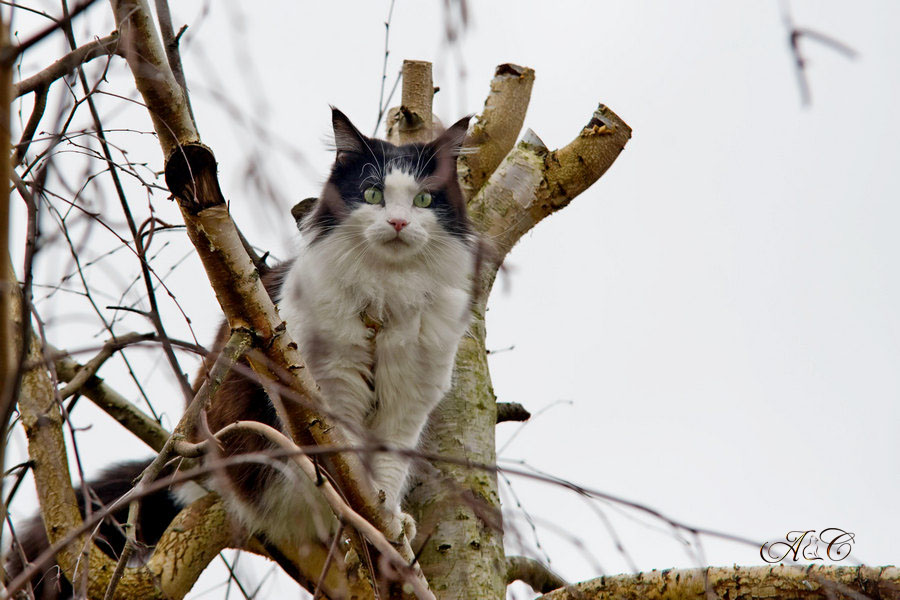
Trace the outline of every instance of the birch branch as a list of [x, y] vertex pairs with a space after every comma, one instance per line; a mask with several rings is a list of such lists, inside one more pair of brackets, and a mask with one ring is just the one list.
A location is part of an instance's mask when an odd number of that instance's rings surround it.
[[780, 565], [753, 567], [727, 567], [700, 569], [669, 569], [642, 573], [602, 577], [551, 592], [541, 597], [541, 600], [625, 600], [662, 597], [705, 600], [711, 597], [722, 598], [792, 598], [808, 600], [832, 600], [840, 598], [871, 598], [888, 600], [900, 598], [900, 570], [895, 567], [790, 566]]
[[426, 61], [404, 60], [402, 68], [402, 80], [401, 105], [390, 110], [386, 121], [387, 131], [387, 140], [397, 145], [407, 144], [419, 142], [426, 143], [433, 139], [433, 115], [432, 110], [434, 91], [432, 76], [432, 64]]
[[533, 69], [512, 64], [502, 64], [497, 67], [482, 112], [474, 118], [464, 145], [465, 152], [458, 158], [457, 165], [460, 184], [467, 199], [473, 198], [478, 191], [513, 147], [523, 124], [529, 103], [535, 74]]
[[199, 141], [199, 135], [190, 116], [184, 92], [173, 75], [157, 34], [146, 0], [110, 0], [121, 40], [121, 48], [135, 80], [136, 85], [147, 106], [165, 156], [169, 156], [182, 144]]
[[522, 236], [544, 218], [561, 209], [603, 175], [616, 159], [631, 136], [631, 128], [608, 108], [601, 104], [575, 139], [563, 148], [549, 151], [540, 139], [530, 130], [470, 203], [471, 216], [503, 258]]
[[119, 37], [118, 33], [114, 33], [108, 36], [94, 40], [81, 46], [67, 54], [39, 72], [14, 84], [12, 93], [15, 98], [43, 88], [47, 88], [55, 81], [71, 73], [79, 66], [99, 56], [108, 56], [117, 52]]

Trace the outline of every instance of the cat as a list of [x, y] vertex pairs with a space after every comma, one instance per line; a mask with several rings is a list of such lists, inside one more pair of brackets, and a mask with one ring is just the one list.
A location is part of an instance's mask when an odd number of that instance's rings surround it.
[[[456, 159], [466, 134], [469, 116], [460, 120], [431, 142], [398, 146], [363, 135], [340, 110], [331, 109], [336, 158], [319, 199], [300, 224], [301, 238], [296, 258], [264, 272], [262, 280], [319, 388], [327, 416], [352, 445], [365, 447], [373, 444], [410, 449], [417, 447], [431, 413], [450, 387], [456, 349], [468, 326], [473, 281], [477, 274], [481, 245], [467, 215], [464, 197], [457, 181]], [[300, 472], [248, 462], [227, 467], [226, 475], [176, 487], [172, 493], [181, 506], [212, 489], [224, 496], [228, 510], [247, 531], [276, 544], [301, 545], [315, 539], [325, 541], [334, 534], [332, 517], [311, 482]], [[213, 433], [238, 420], [255, 420], [286, 431], [263, 388], [248, 375], [246, 362], [227, 376], [209, 406], [206, 422]], [[365, 456], [366, 475], [393, 519], [392, 537], [415, 535], [415, 523], [401, 508], [410, 467], [409, 456], [387, 451]], [[259, 436], [248, 435], [229, 439], [223, 450], [226, 455], [265, 451], [269, 446]], [[229, 335], [224, 324], [205, 366], [209, 368]], [[142, 528], [141, 537], [146, 544], [154, 544], [162, 530], [159, 526]], [[122, 465], [115, 473], [139, 475], [147, 462]], [[39, 543], [27, 539], [22, 545], [29, 560], [37, 555]], [[22, 569], [17, 557], [8, 563], [13, 575]], [[61, 578], [57, 588], [65, 598], [66, 584]], [[42, 593], [53, 599], [49, 586], [44, 582]], [[116, 499], [107, 493], [98, 499], [105, 503]], [[30, 527], [30, 534], [43, 534], [42, 527]], [[154, 514], [146, 502], [141, 514]], [[203, 369], [195, 382], [195, 391], [202, 382]], [[114, 542], [109, 543], [110, 553], [118, 552]], [[166, 517], [171, 520], [172, 507], [166, 506]], [[200, 432], [193, 432], [191, 439], [202, 439]], [[103, 483], [93, 483], [99, 493]]]
[[[317, 204], [301, 223], [301, 242], [296, 258], [263, 277], [289, 332], [320, 389], [326, 414], [352, 446], [383, 445], [414, 450], [433, 409], [449, 389], [457, 345], [467, 328], [472, 285], [479, 244], [466, 213], [465, 202], [457, 180], [456, 157], [466, 133], [468, 117], [457, 122], [431, 143], [399, 146], [364, 136], [340, 110], [332, 109], [336, 158]], [[213, 485], [225, 497], [232, 512], [251, 531], [264, 533], [269, 540], [294, 545], [322, 534], [329, 513], [316, 492], [302, 482], [307, 478], [298, 471], [296, 479], [274, 470], [247, 464], [230, 468], [228, 485]], [[238, 419], [253, 419], [284, 429], [261, 389], [244, 377], [230, 377], [207, 413], [210, 429], [216, 431]], [[414, 522], [400, 507], [409, 468], [409, 458], [398, 453], [380, 452], [365, 457], [370, 481], [394, 521], [390, 537], [415, 534]], [[225, 453], [265, 450], [266, 443], [250, 434]], [[306, 515], [297, 515], [297, 496], [303, 496]], [[183, 501], [193, 500], [199, 490], [183, 494]]]

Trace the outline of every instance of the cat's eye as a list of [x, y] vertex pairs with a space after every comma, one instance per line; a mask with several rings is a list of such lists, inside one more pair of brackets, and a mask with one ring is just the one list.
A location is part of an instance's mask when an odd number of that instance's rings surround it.
[[380, 204], [383, 200], [383, 191], [376, 187], [369, 187], [364, 192], [364, 198], [367, 203], [372, 204]]
[[414, 197], [413, 201], [415, 206], [422, 208], [427, 208], [432, 202], [432, 195], [427, 192], [421, 192]]

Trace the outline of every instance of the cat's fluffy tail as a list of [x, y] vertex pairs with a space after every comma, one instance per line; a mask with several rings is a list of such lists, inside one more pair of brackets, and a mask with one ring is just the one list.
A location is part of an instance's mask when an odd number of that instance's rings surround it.
[[[99, 510], [128, 492], [133, 486], [135, 481], [149, 464], [149, 459], [119, 464], [101, 473], [99, 477], [86, 483], [93, 511]], [[12, 580], [50, 546], [40, 514], [20, 523], [16, 529], [16, 541], [8, 551], [5, 563], [8, 580]], [[155, 545], [168, 525], [181, 509], [168, 490], [163, 489], [147, 496], [142, 500], [137, 535], [138, 540], [149, 547]], [[73, 598], [73, 588], [55, 562], [47, 567], [38, 571], [31, 580], [35, 600], [60, 600]], [[125, 540], [123, 526], [127, 519], [128, 505], [113, 513], [102, 523], [94, 540], [95, 545], [115, 560], [124, 547]], [[80, 512], [84, 515], [84, 492], [78, 487], [76, 494]]]

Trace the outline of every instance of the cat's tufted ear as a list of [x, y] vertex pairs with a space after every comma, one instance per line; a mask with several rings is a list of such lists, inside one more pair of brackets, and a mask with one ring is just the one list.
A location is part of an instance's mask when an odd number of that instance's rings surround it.
[[368, 146], [366, 139], [352, 123], [346, 115], [338, 109], [332, 106], [332, 119], [334, 135], [334, 140], [338, 159], [346, 153], [364, 154]]
[[437, 153], [453, 156], [459, 155], [468, 130], [469, 122], [473, 115], [467, 115], [456, 122], [448, 128], [440, 135], [428, 144], [433, 147]]

